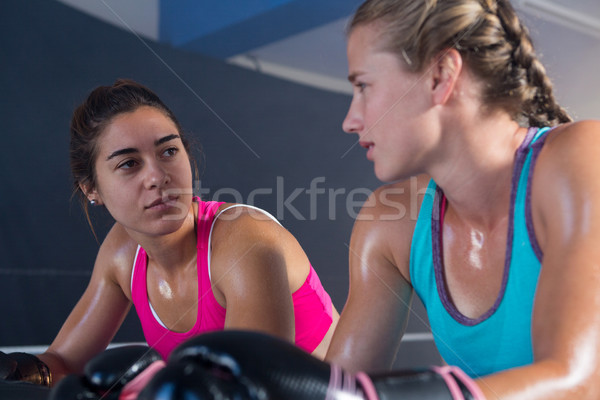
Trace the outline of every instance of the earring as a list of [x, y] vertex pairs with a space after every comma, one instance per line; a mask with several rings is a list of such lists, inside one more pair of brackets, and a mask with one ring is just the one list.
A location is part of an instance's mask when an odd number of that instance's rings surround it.
[[94, 206], [98, 203], [95, 202], [97, 201], [93, 199], [89, 201], [90, 203], [90, 205]]

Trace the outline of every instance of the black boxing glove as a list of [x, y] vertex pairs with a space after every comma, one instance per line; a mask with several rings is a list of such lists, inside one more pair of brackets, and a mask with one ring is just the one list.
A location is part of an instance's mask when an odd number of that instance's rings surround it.
[[357, 373], [356, 378], [367, 400], [394, 400], [400, 398], [404, 400], [485, 400], [485, 397], [474, 381], [463, 372], [460, 368], [452, 366], [445, 366], [419, 370], [407, 370], [395, 371], [383, 374], [368, 375], [364, 373]]
[[139, 394], [138, 400], [173, 400], [177, 399], [210, 400], [216, 399], [223, 400], [233, 399], [238, 400], [258, 399], [252, 395], [245, 385], [237, 381], [233, 375], [221, 370], [207, 369], [200, 365], [189, 362], [169, 362], [166, 367], [158, 371]]
[[0, 380], [0, 399], [5, 400], [47, 400], [50, 392], [50, 388], [22, 381], [12, 381]]
[[139, 380], [149, 380], [148, 373], [153, 374], [164, 366], [164, 362], [158, 353], [147, 346], [139, 345], [129, 345], [106, 350], [93, 358], [85, 366], [83, 375], [70, 375], [61, 380], [51, 391], [50, 400], [96, 400], [101, 399], [110, 400], [124, 397], [124, 392], [132, 385], [137, 385]]
[[0, 351], [0, 379], [8, 381], [22, 381], [50, 387], [52, 380], [50, 371], [47, 365], [37, 357], [31, 354], [18, 352], [6, 354]]
[[178, 346], [169, 356], [169, 363], [189, 363], [201, 366], [215, 374], [230, 376], [232, 380], [246, 388], [248, 396], [240, 399], [275, 399], [298, 400], [337, 399], [353, 400], [364, 399], [357, 387], [355, 378], [338, 368], [334, 368], [286, 341], [263, 334], [252, 332], [227, 330], [208, 333], [193, 338]]
[[128, 345], [107, 350], [90, 360], [84, 367], [84, 375], [92, 387], [99, 391], [106, 392], [110, 390], [121, 390], [125, 385], [131, 381], [141, 372], [157, 361], [163, 361], [158, 352], [148, 346], [140, 345]]
[[[324, 399], [339, 400], [386, 400], [391, 399], [414, 400], [480, 400], [485, 398], [476, 384], [457, 367], [436, 367], [420, 371], [401, 371], [370, 376], [364, 373], [350, 374], [335, 365], [330, 365], [317, 359], [286, 341], [259, 333], [228, 330], [204, 334], [189, 340], [176, 348], [169, 357], [169, 363], [191, 363], [212, 371], [221, 371], [246, 388], [250, 397], [239, 397], [243, 399], [267, 399], [306, 400]], [[172, 400], [176, 399], [167, 397], [163, 400]]]
[[82, 376], [74, 374], [70, 374], [61, 379], [52, 389], [49, 396], [49, 400], [118, 400], [119, 393], [117, 391], [103, 394], [90, 387], [89, 382]]

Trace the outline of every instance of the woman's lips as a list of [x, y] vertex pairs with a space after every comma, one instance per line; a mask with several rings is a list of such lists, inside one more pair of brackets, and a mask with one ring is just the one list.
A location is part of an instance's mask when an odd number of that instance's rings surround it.
[[169, 196], [165, 198], [159, 198], [153, 201], [150, 205], [146, 206], [146, 209], [152, 209], [157, 210], [166, 209], [174, 206], [178, 198], [177, 196]]
[[367, 159], [372, 160], [373, 158], [373, 154], [374, 143], [372, 142], [363, 141], [359, 141], [360, 146], [368, 150], [366, 155]]

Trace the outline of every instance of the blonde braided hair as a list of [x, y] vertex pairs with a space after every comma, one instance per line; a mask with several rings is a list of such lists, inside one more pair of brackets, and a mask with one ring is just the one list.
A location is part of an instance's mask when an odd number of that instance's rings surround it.
[[518, 122], [532, 126], [551, 126], [571, 121], [571, 116], [556, 102], [553, 92], [553, 86], [535, 52], [527, 28], [521, 23], [509, 0], [367, 0], [359, 8], [350, 22], [349, 33], [357, 26], [375, 23], [381, 27], [381, 49], [398, 55], [410, 71], [420, 72], [443, 50], [453, 48], [460, 52], [466, 65], [483, 84], [482, 103], [507, 111]]

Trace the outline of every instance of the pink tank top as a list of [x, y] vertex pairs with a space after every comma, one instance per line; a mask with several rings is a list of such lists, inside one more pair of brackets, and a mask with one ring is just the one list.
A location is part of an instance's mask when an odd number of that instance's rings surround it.
[[[133, 301], [148, 345], [156, 349], [165, 360], [176, 346], [190, 338], [208, 331], [223, 330], [225, 321], [226, 309], [217, 302], [212, 291], [209, 272], [209, 242], [211, 231], [218, 208], [223, 203], [215, 202], [204, 202], [195, 197], [198, 204], [197, 239], [198, 302], [196, 324], [187, 332], [174, 332], [165, 327], [152, 308], [148, 300], [146, 283], [147, 255], [143, 248], [138, 247], [133, 266], [131, 287]], [[320, 344], [332, 323], [332, 301], [324, 289], [314, 269], [310, 265], [310, 271], [303, 285], [292, 295], [295, 317], [295, 344], [310, 353]]]

